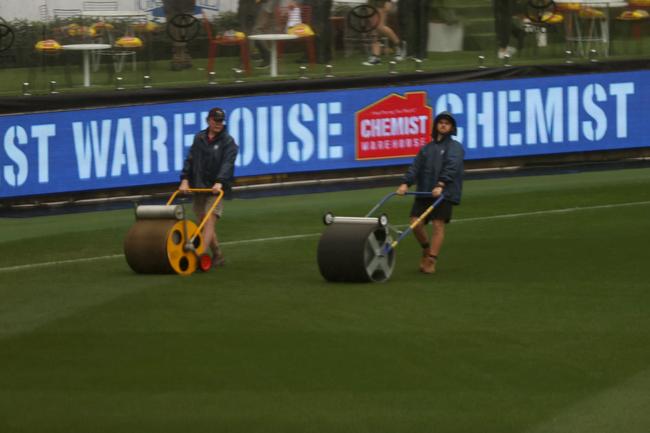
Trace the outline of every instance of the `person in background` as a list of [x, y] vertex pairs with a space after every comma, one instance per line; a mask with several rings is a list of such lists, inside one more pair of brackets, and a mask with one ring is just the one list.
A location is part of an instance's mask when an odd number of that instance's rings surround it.
[[[257, 8], [255, 22], [253, 29], [252, 34], [260, 34], [277, 33], [275, 18], [276, 11], [279, 6], [279, 0], [256, 0]], [[270, 50], [266, 41], [255, 41], [255, 45], [260, 53], [261, 58], [260, 62], [257, 66], [257, 68], [268, 68], [270, 63]]]
[[300, 5], [295, 1], [288, 1], [286, 5], [287, 17], [286, 26], [285, 31], [288, 31], [290, 28], [303, 23]]
[[[222, 190], [224, 191], [224, 196], [229, 198], [234, 178], [234, 166], [238, 151], [238, 147], [235, 141], [226, 130], [226, 117], [223, 109], [216, 107], [210, 110], [207, 117], [208, 127], [195, 135], [194, 140], [184, 164], [181, 174], [180, 192], [187, 193], [190, 188], [207, 188], [213, 190], [211, 195], [203, 193], [197, 194], [193, 200], [193, 209], [198, 221], [202, 221]], [[218, 204], [204, 226], [202, 234], [204, 243], [211, 249], [213, 267], [224, 266], [225, 260], [218, 241], [215, 225], [223, 214], [223, 199]]]
[[187, 42], [181, 40], [182, 38], [179, 27], [173, 24], [174, 17], [184, 14], [194, 15], [196, 0], [163, 0], [163, 7], [166, 18], [167, 26], [171, 25], [170, 32], [174, 36], [172, 39], [172, 47], [171, 70], [178, 71], [192, 67], [192, 60], [187, 48]]
[[[422, 248], [422, 254], [420, 262], [420, 271], [429, 274], [434, 273], [439, 255], [445, 236], [445, 225], [451, 221], [452, 215], [452, 206], [460, 204], [462, 192], [464, 151], [462, 145], [451, 137], [457, 133], [456, 121], [449, 112], [442, 112], [434, 118], [432, 136], [433, 140], [421, 148], [412, 164], [402, 178], [402, 182], [397, 190], [397, 194], [404, 195], [412, 184], [416, 184], [417, 191], [431, 193], [430, 197], [416, 196], [410, 214], [411, 225], [432, 205], [437, 198], [444, 194], [443, 201], [426, 217], [424, 222], [417, 225], [412, 232]], [[424, 225], [430, 221], [432, 222], [432, 233], [430, 239]]]
[[428, 50], [427, 49], [429, 30], [429, 19], [431, 11], [430, 0], [399, 0], [398, 5], [398, 12], [400, 31], [403, 39], [406, 43], [406, 51], [405, 56], [409, 56], [421, 60], [426, 59]]
[[378, 12], [378, 23], [374, 31], [375, 33], [374, 40], [371, 45], [371, 54], [368, 59], [362, 64], [368, 66], [373, 66], [381, 63], [381, 44], [379, 40], [379, 36], [385, 37], [393, 44], [395, 51], [395, 60], [399, 61], [403, 60], [403, 49], [401, 40], [393, 30], [386, 23], [388, 14], [390, 13], [393, 7], [392, 1], [388, 0], [371, 0], [370, 4], [374, 6]]
[[523, 45], [523, 40], [525, 36], [525, 32], [522, 27], [513, 25], [513, 17], [521, 6], [517, 0], [493, 0], [494, 21], [498, 47], [497, 56], [500, 60], [506, 57], [511, 57], [517, 52], [517, 48], [510, 45], [511, 36], [516, 37], [519, 50]]
[[[239, 26], [239, 30], [244, 33], [247, 37], [252, 35], [256, 17], [256, 0], [238, 0], [237, 13]], [[253, 53], [253, 46], [252, 41], [247, 41], [249, 53]]]
[[251, 34], [254, 27], [256, 15], [256, 0], [239, 0], [237, 9], [237, 13], [240, 30], [247, 35], [247, 36]]
[[332, 30], [330, 20], [331, 12], [333, 4], [333, 0], [302, 0], [303, 5], [311, 6], [311, 26], [315, 34], [316, 52], [317, 63], [324, 64], [329, 63], [332, 58]]

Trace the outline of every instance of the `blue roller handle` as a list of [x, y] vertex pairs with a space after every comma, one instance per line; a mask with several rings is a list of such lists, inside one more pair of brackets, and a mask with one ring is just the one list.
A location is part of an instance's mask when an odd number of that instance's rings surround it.
[[[380, 200], [380, 202], [376, 205], [367, 213], [366, 217], [369, 217], [375, 212], [386, 202], [392, 197], [399, 194], [395, 193], [397, 192], [393, 192], [388, 194]], [[407, 192], [403, 195], [408, 195], [428, 197], [432, 197], [432, 194], [429, 192]]]
[[[382, 254], [385, 255], [387, 254], [398, 245], [398, 243], [406, 237], [413, 229], [416, 226], [441, 203], [444, 199], [444, 194], [441, 194], [434, 202], [434, 203], [421, 214], [416, 221], [409, 225], [409, 227], [401, 233], [397, 239], [390, 244], [386, 244], [386, 245]], [[431, 195], [426, 193], [424, 194]]]

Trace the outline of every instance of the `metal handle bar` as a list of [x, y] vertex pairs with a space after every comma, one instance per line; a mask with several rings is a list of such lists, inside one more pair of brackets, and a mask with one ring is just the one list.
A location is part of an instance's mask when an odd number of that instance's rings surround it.
[[[203, 219], [200, 224], [189, 238], [188, 242], [192, 242], [207, 222], [210, 216], [218, 204], [221, 200], [224, 194], [224, 190], [221, 189], [216, 200], [212, 205], [209, 210], [205, 215]], [[212, 193], [212, 189], [208, 188], [190, 188], [186, 191], [192, 192], [207, 193]], [[179, 189], [174, 192], [170, 198], [167, 203], [168, 207], [172, 203], [181, 190]]]
[[[392, 197], [396, 195], [400, 195], [395, 192], [393, 192], [388, 194], [380, 200], [380, 202], [376, 205], [367, 213], [366, 217], [369, 217], [375, 212], [387, 201]], [[406, 192], [406, 193], [402, 195], [408, 195], [432, 197], [432, 193], [428, 192]]]

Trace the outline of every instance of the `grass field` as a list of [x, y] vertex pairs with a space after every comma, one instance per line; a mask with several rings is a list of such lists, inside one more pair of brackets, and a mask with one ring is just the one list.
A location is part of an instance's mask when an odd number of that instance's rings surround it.
[[[467, 181], [463, 204], [457, 208], [435, 276], [417, 272], [418, 248], [412, 238], [399, 245], [396, 271], [384, 284], [334, 284], [325, 282], [318, 273], [316, 251], [323, 213], [329, 209], [340, 215], [363, 216], [390, 188], [229, 201], [220, 231], [229, 263], [219, 271], [189, 276], [132, 274], [121, 254], [122, 241], [134, 218], [130, 210], [0, 220], [0, 432], [496, 432], [648, 433], [650, 425], [650, 168]], [[394, 225], [405, 219], [411, 199], [396, 199], [386, 208]]]

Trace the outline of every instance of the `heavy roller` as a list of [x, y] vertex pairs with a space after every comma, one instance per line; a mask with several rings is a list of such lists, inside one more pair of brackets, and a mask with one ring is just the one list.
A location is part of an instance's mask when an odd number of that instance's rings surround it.
[[[387, 201], [397, 193], [392, 193], [387, 195], [363, 217], [354, 217], [336, 216], [330, 212], [326, 213], [322, 219], [326, 227], [319, 241], [317, 253], [317, 259], [320, 273], [326, 280], [334, 282], [385, 282], [392, 276], [396, 261], [395, 248], [417, 225], [429, 215], [438, 204], [442, 202], [444, 195], [437, 198], [432, 205], [428, 208], [404, 231], [397, 230], [389, 225], [387, 214], [382, 214], [377, 217], [371, 216]], [[406, 195], [414, 195], [431, 197], [431, 193], [413, 192], [407, 192]]]
[[[135, 273], [160, 274], [176, 273], [184, 276], [193, 274], [197, 270], [208, 271], [211, 266], [211, 259], [209, 255], [204, 253], [205, 249], [201, 231], [211, 214], [223, 197], [223, 191], [221, 191], [209, 211], [199, 225], [186, 218], [184, 209], [182, 205], [172, 205], [174, 200], [181, 191], [176, 190], [165, 205], [145, 205], [137, 206], [135, 210], [136, 222], [129, 230], [124, 241], [124, 253], [127, 263]], [[196, 188], [188, 190], [193, 193], [212, 193], [212, 189]]]

